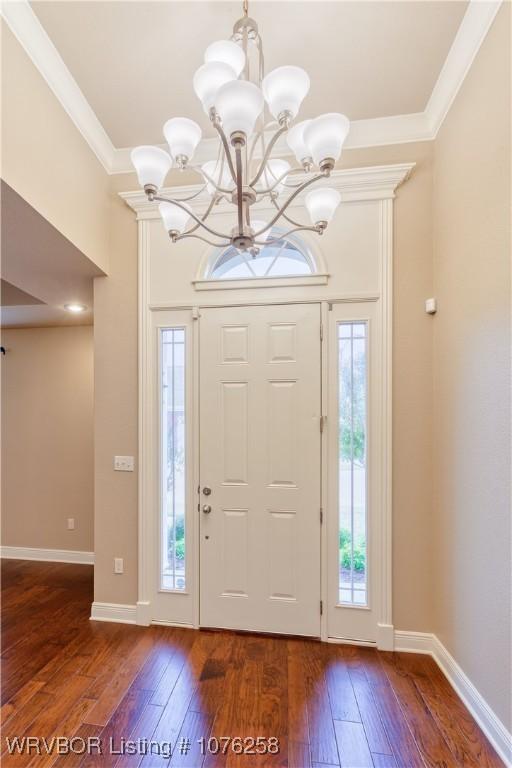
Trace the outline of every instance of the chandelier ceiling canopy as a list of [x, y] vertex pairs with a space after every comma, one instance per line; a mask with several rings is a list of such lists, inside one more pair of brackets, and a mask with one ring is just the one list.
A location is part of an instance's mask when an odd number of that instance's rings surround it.
[[[349, 120], [340, 113], [323, 114], [313, 119], [295, 123], [300, 107], [310, 88], [310, 77], [301, 67], [281, 66], [265, 75], [262, 41], [255, 21], [248, 16], [248, 2], [244, 1], [244, 16], [235, 23], [231, 39], [213, 42], [205, 51], [204, 62], [194, 74], [193, 88], [220, 139], [217, 159], [195, 168], [191, 162], [202, 135], [199, 125], [186, 117], [173, 118], [164, 123], [163, 132], [170, 153], [158, 147], [140, 146], [132, 151], [131, 158], [141, 184], [150, 201], [158, 201], [162, 219], [172, 241], [193, 237], [217, 246], [232, 245], [242, 251], [248, 250], [256, 254], [260, 245], [268, 245], [271, 227], [281, 218], [291, 226], [287, 234], [300, 230], [308, 230], [321, 235], [331, 220], [340, 202], [340, 193], [324, 184], [313, 186], [329, 177], [340, 154], [349, 129]], [[194, 169], [201, 175], [203, 183], [199, 191], [186, 198], [178, 199], [159, 195], [172, 164], [181, 169]], [[208, 219], [215, 206], [223, 199], [233, 203], [237, 222], [230, 232], [220, 232], [209, 224]], [[303, 225], [289, 217], [287, 209], [300, 193], [312, 185], [304, 200], [311, 222]], [[251, 205], [263, 199], [268, 199], [277, 211], [268, 222], [252, 220]], [[271, 157], [277, 141], [285, 133], [287, 143], [299, 164], [293, 169], [286, 160]], [[187, 203], [205, 191], [211, 199], [203, 215], [197, 215]], [[255, 150], [261, 145], [261, 160], [255, 161]], [[294, 176], [305, 174], [305, 180], [293, 183]], [[208, 236], [197, 234], [203, 229]]]

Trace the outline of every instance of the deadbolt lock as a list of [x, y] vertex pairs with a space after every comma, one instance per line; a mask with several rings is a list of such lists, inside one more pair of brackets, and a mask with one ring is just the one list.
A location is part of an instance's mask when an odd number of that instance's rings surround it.
[[206, 486], [205, 486], [202, 491], [205, 496], [207, 496], [211, 495], [212, 492], [210, 487]]

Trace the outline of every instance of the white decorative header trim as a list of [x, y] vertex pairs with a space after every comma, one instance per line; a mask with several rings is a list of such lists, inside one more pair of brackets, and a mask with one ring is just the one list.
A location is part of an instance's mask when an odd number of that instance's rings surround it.
[[[502, 1], [471, 0], [424, 112], [353, 121], [345, 147], [350, 149], [434, 140], [436, 135], [493, 21]], [[4, 0], [1, 5], [1, 13], [12, 31], [63, 107], [109, 174], [129, 173], [133, 171], [130, 159], [131, 148], [116, 148], [113, 144], [31, 7], [28, 0]], [[217, 138], [202, 140], [193, 160], [201, 164], [217, 156]], [[280, 157], [290, 156], [290, 150], [284, 140], [277, 144], [275, 152]]]
[[[334, 171], [326, 182], [329, 186], [339, 190], [342, 196], [342, 202], [354, 202], [364, 200], [375, 200], [390, 199], [394, 197], [396, 189], [408, 178], [415, 166], [415, 162], [399, 164], [339, 170]], [[159, 218], [158, 204], [148, 202], [146, 194], [141, 190], [119, 193], [122, 198], [137, 214], [137, 219], [152, 219]], [[163, 196], [181, 198], [189, 196], [200, 190], [202, 185], [190, 185], [186, 186], [165, 188], [161, 191]], [[209, 199], [209, 195], [205, 192], [188, 203], [195, 212], [202, 210]], [[228, 202], [221, 202], [215, 210], [218, 214], [232, 212], [232, 205]], [[268, 209], [268, 202], [253, 205], [255, 210]], [[292, 207], [300, 206], [305, 192], [294, 200]]]

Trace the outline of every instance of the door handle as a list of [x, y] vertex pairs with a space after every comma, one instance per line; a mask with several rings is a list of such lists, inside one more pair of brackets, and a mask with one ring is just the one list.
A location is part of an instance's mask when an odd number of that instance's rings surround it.
[[205, 514], [209, 514], [211, 513], [212, 509], [210, 505], [204, 505], [202, 509], [203, 513]]

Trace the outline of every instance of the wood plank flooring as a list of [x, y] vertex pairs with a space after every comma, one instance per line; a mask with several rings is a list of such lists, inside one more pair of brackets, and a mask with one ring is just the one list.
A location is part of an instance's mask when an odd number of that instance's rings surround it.
[[[2, 765], [69, 768], [105, 766], [120, 768], [185, 768], [276, 766], [284, 768], [384, 768], [467, 767], [498, 768], [502, 763], [431, 657], [421, 655], [379, 652], [370, 648], [325, 644], [312, 641], [153, 626], [149, 628], [89, 621], [92, 598], [92, 567], [21, 561], [2, 561]], [[279, 743], [278, 754], [236, 754], [243, 742], [230, 742], [224, 754], [202, 753], [200, 738], [214, 746], [225, 737], [274, 737]], [[6, 737], [46, 737], [49, 750], [39, 741], [40, 752], [8, 754]], [[59, 754], [51, 737], [66, 737], [80, 751], [87, 739], [100, 740], [102, 755], [93, 748], [90, 754]], [[148, 742], [178, 745], [171, 756], [149, 752]], [[129, 747], [122, 753], [123, 738]]]

